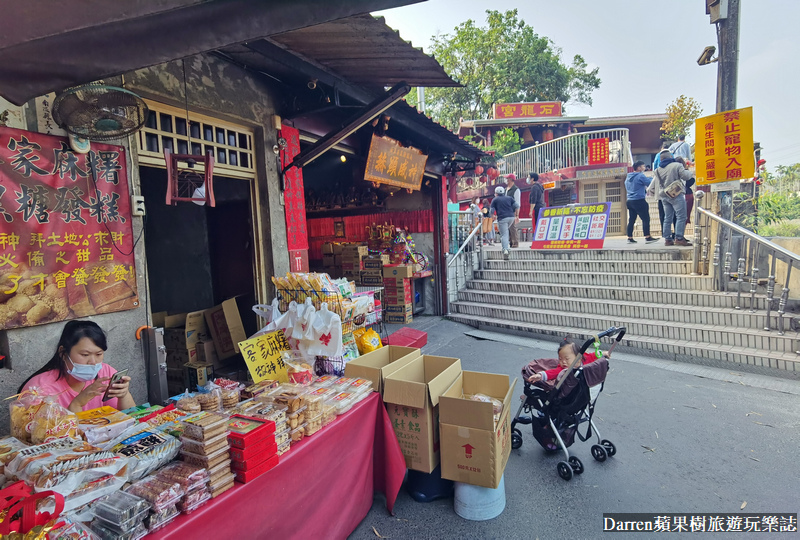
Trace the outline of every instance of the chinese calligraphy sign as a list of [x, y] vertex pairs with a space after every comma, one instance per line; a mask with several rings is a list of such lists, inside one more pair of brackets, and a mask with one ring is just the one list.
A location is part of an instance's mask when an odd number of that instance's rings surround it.
[[610, 202], [547, 208], [542, 209], [537, 217], [536, 228], [532, 245], [532, 249], [601, 249], [604, 243], [610, 212]]
[[533, 102], [529, 103], [502, 103], [494, 104], [494, 119], [517, 118], [559, 117], [562, 115], [562, 106], [561, 102]]
[[[287, 232], [287, 246], [290, 252], [294, 250], [309, 250], [307, 229], [303, 174], [301, 168], [293, 167], [285, 172], [284, 200], [285, 204], [285, 216]], [[283, 125], [281, 129], [281, 135], [287, 142], [286, 146], [280, 153], [281, 166], [286, 167], [300, 151], [299, 130], [290, 126]]]
[[419, 191], [428, 156], [414, 148], [401, 146], [398, 142], [390, 138], [373, 135], [370, 147], [364, 180]]
[[0, 270], [0, 329], [22, 327], [136, 308], [138, 304], [130, 204], [124, 147], [93, 143], [90, 153], [78, 154], [71, 151], [65, 138], [0, 127]]
[[245, 360], [248, 369], [255, 383], [270, 379], [282, 382], [289, 382], [287, 369], [281, 353], [291, 349], [283, 331], [279, 330], [248, 339], [238, 343], [239, 349]]
[[587, 143], [588, 159], [588, 164], [591, 165], [609, 163], [609, 138], [598, 138], [596, 139], [588, 139]]
[[697, 119], [695, 125], [697, 142], [695, 146], [696, 181], [698, 185], [704, 185], [750, 178], [754, 175], [755, 169], [752, 107], [723, 112]]

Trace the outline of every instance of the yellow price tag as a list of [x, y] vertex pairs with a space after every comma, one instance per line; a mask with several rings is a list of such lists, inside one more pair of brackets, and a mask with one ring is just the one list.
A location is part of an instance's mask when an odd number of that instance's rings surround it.
[[288, 382], [287, 368], [280, 353], [291, 350], [282, 329], [276, 331], [248, 339], [237, 343], [244, 358], [249, 371], [255, 383], [270, 379], [276, 380], [280, 382]]

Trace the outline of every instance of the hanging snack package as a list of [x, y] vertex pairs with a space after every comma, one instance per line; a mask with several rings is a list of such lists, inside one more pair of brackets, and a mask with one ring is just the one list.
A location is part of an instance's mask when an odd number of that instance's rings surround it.
[[371, 328], [356, 337], [356, 341], [359, 353], [363, 355], [383, 347], [380, 337], [375, 330]]
[[281, 353], [284, 364], [286, 365], [288, 378], [290, 383], [305, 385], [309, 384], [313, 381], [314, 375], [313, 368], [309, 363], [305, 362], [305, 355], [288, 351], [284, 351]]
[[131, 435], [117, 444], [111, 449], [116, 454], [133, 459], [130, 466], [130, 477], [132, 481], [137, 480], [173, 460], [177, 455], [181, 445], [179, 440], [166, 433], [157, 431], [147, 424], [138, 425], [141, 431], [133, 434], [125, 433]]
[[42, 403], [38, 408], [28, 428], [30, 432], [30, 439], [33, 444], [39, 444], [66, 437], [75, 438], [79, 436], [78, 419], [76, 415], [65, 408], [56, 400], [54, 396], [49, 396], [44, 399]]
[[30, 424], [43, 402], [43, 397], [37, 388], [34, 387], [19, 394], [16, 400], [10, 403], [11, 435], [22, 442], [31, 443], [29, 424]]
[[0, 486], [4, 481], [5, 467], [16, 455], [18, 451], [28, 447], [28, 445], [14, 437], [7, 437], [0, 439]]

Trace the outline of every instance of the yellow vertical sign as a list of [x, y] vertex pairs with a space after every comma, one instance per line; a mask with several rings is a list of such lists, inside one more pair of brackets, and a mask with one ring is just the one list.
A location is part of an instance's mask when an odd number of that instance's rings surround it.
[[697, 119], [695, 128], [696, 142], [695, 148], [696, 180], [697, 185], [705, 185], [749, 178], [753, 177], [755, 171], [752, 106], [720, 113]]
[[281, 353], [290, 349], [283, 330], [279, 330], [251, 338], [238, 343], [239, 348], [244, 358], [248, 369], [255, 383], [268, 379], [272, 379], [282, 382], [288, 382], [288, 372], [287, 367], [283, 361]]

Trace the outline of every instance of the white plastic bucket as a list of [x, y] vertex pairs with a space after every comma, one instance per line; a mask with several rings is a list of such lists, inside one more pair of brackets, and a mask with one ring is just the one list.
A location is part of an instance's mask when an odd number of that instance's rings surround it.
[[456, 514], [465, 519], [473, 521], [483, 521], [492, 519], [500, 515], [504, 510], [506, 503], [504, 477], [502, 475], [498, 488], [494, 489], [455, 482], [454, 507]]

